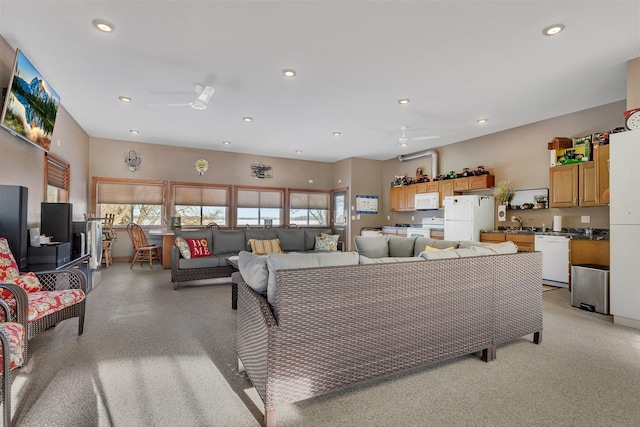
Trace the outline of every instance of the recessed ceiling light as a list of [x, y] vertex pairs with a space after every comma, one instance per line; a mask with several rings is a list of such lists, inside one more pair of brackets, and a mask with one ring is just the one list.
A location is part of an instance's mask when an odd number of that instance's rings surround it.
[[225, 145], [231, 145], [231, 142], [229, 141], [223, 141], [222, 144]]
[[284, 76], [289, 77], [294, 77], [296, 74], [297, 73], [293, 70], [289, 69], [284, 69], [283, 72]]
[[406, 98], [398, 100], [398, 103], [402, 105], [405, 105], [409, 103], [410, 101], [409, 99]]
[[408, 145], [408, 143], [402, 143], [400, 145], [402, 148], [406, 148]]
[[132, 98], [124, 96], [119, 96], [118, 98], [121, 102], [126, 103], [130, 103], [132, 100]]
[[341, 132], [337, 131], [335, 132], [334, 132], [331, 134], [335, 137], [341, 136]]
[[140, 132], [140, 131], [133, 129], [131, 129], [130, 132], [132, 134], [139, 134]]
[[110, 23], [106, 21], [102, 20], [94, 20], [93, 23], [94, 26], [101, 31], [106, 32], [112, 32], [114, 28], [114, 26]]
[[489, 119], [484, 119], [484, 118], [482, 119], [478, 119], [477, 122], [479, 124], [483, 124], [487, 122], [488, 120]]
[[547, 27], [543, 29], [543, 34], [549, 36], [555, 35], [559, 33], [564, 29], [564, 25], [562, 24], [555, 24]]
[[297, 150], [294, 152], [298, 155], [302, 154], [302, 151], [301, 150]]
[[252, 119], [254, 118], [250, 117], [246, 116], [248, 117], [243, 117], [242, 121], [243, 120], [245, 122], [251, 122], [254, 120]]

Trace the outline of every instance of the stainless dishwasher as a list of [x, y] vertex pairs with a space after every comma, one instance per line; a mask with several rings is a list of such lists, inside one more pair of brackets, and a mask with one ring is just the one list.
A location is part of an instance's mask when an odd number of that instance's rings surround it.
[[558, 235], [535, 235], [534, 244], [534, 249], [543, 253], [543, 270], [542, 275], [544, 284], [560, 287], [568, 287], [569, 277], [569, 237]]

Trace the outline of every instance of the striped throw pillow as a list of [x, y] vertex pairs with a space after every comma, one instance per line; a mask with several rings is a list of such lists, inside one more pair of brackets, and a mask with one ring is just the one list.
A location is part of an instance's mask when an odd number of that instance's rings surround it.
[[283, 253], [283, 252], [280, 246], [280, 239], [263, 240], [253, 239], [249, 239], [248, 242], [251, 247], [253, 253], [257, 255], [263, 255], [269, 253]]

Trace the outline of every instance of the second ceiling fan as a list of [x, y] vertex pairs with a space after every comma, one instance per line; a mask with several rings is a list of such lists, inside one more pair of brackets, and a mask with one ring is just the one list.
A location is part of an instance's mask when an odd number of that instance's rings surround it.
[[435, 139], [440, 137], [438, 136], [432, 136], [412, 137], [408, 137], [405, 132], [408, 128], [408, 126], [404, 126], [400, 128], [400, 129], [402, 133], [398, 140], [398, 144], [399, 143], [401, 147], [405, 147], [409, 145], [409, 142], [414, 141], [422, 140]]

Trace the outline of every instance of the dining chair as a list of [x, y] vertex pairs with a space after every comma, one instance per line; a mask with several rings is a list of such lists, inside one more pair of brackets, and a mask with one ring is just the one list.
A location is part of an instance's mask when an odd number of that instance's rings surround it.
[[162, 258], [161, 247], [149, 244], [143, 229], [137, 224], [131, 223], [127, 225], [128, 233], [134, 247], [134, 253], [131, 258], [130, 263], [130, 268], [132, 268], [136, 261], [140, 261], [142, 267], [144, 261], [148, 261], [151, 268], [153, 267], [153, 260], [155, 259], [162, 263]]
[[220, 226], [216, 223], [215, 222], [211, 222], [207, 224], [206, 227], [208, 229], [220, 230]]

